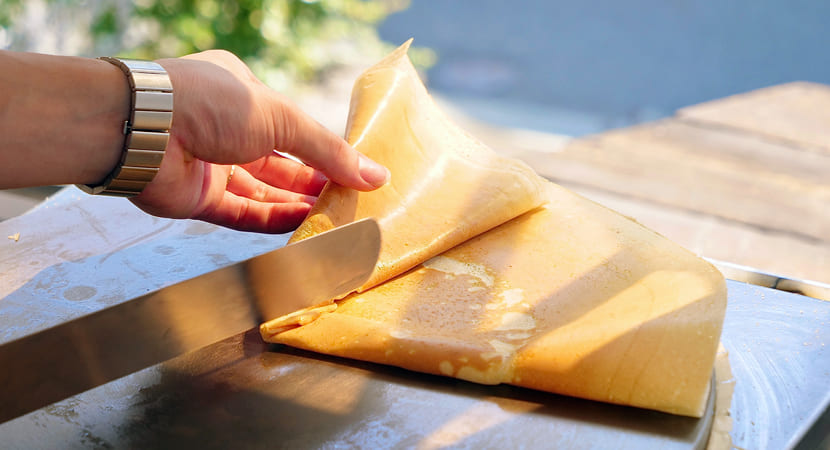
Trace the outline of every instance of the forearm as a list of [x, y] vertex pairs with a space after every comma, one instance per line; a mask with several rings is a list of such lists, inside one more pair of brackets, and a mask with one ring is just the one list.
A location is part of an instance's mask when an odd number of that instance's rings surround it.
[[0, 189], [41, 185], [84, 183], [89, 184], [101, 181], [116, 166], [124, 144], [123, 123], [127, 118], [129, 110], [129, 93], [126, 78], [118, 68], [107, 62], [93, 59], [0, 51], [0, 150]]

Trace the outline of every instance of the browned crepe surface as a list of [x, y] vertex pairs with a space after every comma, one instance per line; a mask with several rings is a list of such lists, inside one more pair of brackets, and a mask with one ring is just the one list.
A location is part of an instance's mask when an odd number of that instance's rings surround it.
[[[262, 324], [263, 339], [328, 354], [376, 362], [488, 384], [507, 383], [551, 392], [699, 417], [704, 408], [725, 310], [726, 294], [724, 279], [710, 264], [635, 222], [535, 176], [524, 165], [500, 158], [453, 126], [435, 108], [402, 52], [401, 48], [362, 76], [354, 91], [349, 137], [356, 147], [392, 168], [393, 184], [373, 193], [360, 193], [329, 184], [314, 210], [295, 236], [295, 240], [368, 215], [380, 219], [384, 238], [382, 261], [368, 287], [383, 283], [330, 305], [305, 310]], [[391, 277], [415, 265], [401, 277]]]
[[361, 291], [402, 273], [427, 259], [540, 205], [542, 201], [539, 180], [533, 171], [521, 162], [501, 157], [444, 118], [428, 94], [406, 54], [408, 42], [357, 78], [354, 88], [347, 130], [347, 140], [358, 150], [389, 168], [392, 175], [390, 183], [376, 191], [360, 192], [331, 183], [327, 185], [309, 215], [292, 237], [292, 242], [362, 218], [373, 217], [379, 221], [383, 238], [379, 262], [371, 278], [361, 287]]
[[648, 408], [684, 415], [702, 415], [725, 310], [725, 282], [715, 268], [669, 241], [626, 218], [556, 186], [550, 184], [549, 203], [424, 263], [410, 272], [362, 294], [355, 294], [339, 302], [333, 312], [325, 313], [305, 325], [272, 335], [265, 324], [262, 330], [266, 340], [324, 353], [376, 362], [488, 384], [506, 383], [585, 398]]

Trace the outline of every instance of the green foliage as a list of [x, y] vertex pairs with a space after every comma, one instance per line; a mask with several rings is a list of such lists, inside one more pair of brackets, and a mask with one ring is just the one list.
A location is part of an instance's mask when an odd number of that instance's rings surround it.
[[0, 28], [7, 29], [12, 23], [13, 19], [19, 15], [22, 9], [22, 0], [0, 0]]
[[104, 10], [101, 14], [96, 17], [92, 23], [90, 30], [93, 36], [102, 36], [115, 35], [118, 30], [118, 24], [117, 13], [114, 7], [110, 6]]
[[[76, 27], [83, 29], [91, 41], [88, 48], [77, 50], [81, 54], [116, 53], [120, 55], [148, 59], [176, 56], [214, 48], [231, 51], [247, 62], [258, 75], [275, 88], [282, 89], [294, 84], [312, 81], [328, 70], [343, 64], [370, 62], [381, 56], [393, 46], [381, 42], [376, 33], [376, 25], [391, 13], [408, 7], [408, 0], [135, 0], [106, 0], [98, 3], [97, 9], [90, 9], [91, 2], [79, 2], [68, 0], [42, 0], [52, 9], [62, 9], [59, 15], [67, 21], [86, 13], [86, 22], [78, 19]], [[8, 32], [25, 8], [23, 0], [0, 0], [0, 32]], [[413, 49], [411, 55], [416, 63], [422, 66], [430, 65], [435, 57], [426, 49]]]

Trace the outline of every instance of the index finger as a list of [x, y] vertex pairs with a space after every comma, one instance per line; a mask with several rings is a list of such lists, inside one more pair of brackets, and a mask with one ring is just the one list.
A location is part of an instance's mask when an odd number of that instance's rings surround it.
[[341, 185], [363, 191], [373, 190], [386, 184], [390, 177], [389, 170], [358, 152], [344, 140], [320, 124], [287, 99], [277, 97], [278, 101], [270, 102], [273, 106], [272, 117], [274, 121], [275, 139], [278, 150], [294, 155], [309, 165], [321, 171], [331, 180]]

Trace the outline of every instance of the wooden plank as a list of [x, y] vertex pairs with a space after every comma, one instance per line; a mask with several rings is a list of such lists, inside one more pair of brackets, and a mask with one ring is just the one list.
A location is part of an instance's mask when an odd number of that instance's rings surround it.
[[775, 139], [785, 141], [808, 150], [830, 155], [830, 86], [806, 82], [795, 82], [775, 86], [683, 108], [677, 114], [680, 119], [704, 123], [716, 126], [726, 127]]
[[555, 181], [611, 192], [616, 194], [751, 225], [761, 230], [781, 232], [818, 242], [830, 242], [830, 186], [827, 182], [827, 175], [830, 171], [830, 155], [803, 151], [751, 135], [736, 133], [720, 129], [711, 130], [672, 119], [662, 121], [573, 141], [556, 153], [519, 152], [515, 155], [527, 161], [542, 175]]
[[756, 268], [779, 275], [799, 279], [830, 283], [830, 242], [817, 243], [785, 233], [772, 232], [749, 225], [651, 203], [581, 186], [567, 186], [590, 199], [632, 218], [699, 255]]

